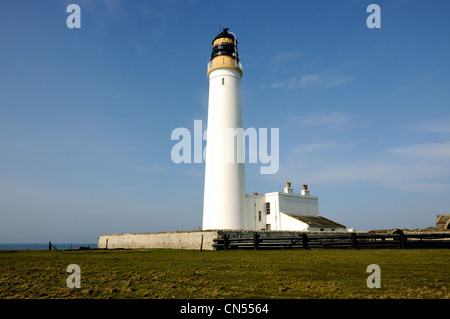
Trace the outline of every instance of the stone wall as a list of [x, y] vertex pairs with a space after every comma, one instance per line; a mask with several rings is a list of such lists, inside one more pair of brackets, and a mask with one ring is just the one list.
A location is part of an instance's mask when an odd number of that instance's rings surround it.
[[450, 214], [445, 214], [447, 215], [437, 215], [436, 224], [436, 228], [443, 230], [450, 229]]
[[185, 231], [169, 232], [147, 233], [108, 234], [103, 235], [99, 235], [98, 248], [106, 249], [104, 248], [112, 249], [122, 248], [135, 249], [156, 249], [154, 248], [170, 249], [213, 250], [213, 239], [218, 238], [218, 232], [215, 230], [209, 230], [207, 231]]

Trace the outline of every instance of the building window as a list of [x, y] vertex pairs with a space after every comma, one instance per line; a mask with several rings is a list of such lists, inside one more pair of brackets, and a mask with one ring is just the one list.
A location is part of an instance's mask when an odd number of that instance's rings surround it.
[[222, 78], [222, 85], [224, 85], [224, 78]]
[[266, 214], [270, 214], [270, 203], [266, 203]]
[[261, 221], [261, 211], [258, 211], [258, 220]]

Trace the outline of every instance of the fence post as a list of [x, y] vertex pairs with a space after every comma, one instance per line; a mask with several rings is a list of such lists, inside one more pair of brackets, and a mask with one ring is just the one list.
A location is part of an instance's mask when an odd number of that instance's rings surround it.
[[302, 234], [302, 239], [303, 249], [309, 249], [308, 242], [308, 236], [306, 234]]
[[254, 249], [257, 250], [259, 245], [259, 237], [258, 233], [255, 232], [253, 237], [255, 238], [253, 238], [254, 242]]
[[357, 244], [356, 235], [355, 233], [351, 233], [351, 237], [352, 249], [357, 249]]
[[403, 232], [402, 230], [399, 231], [400, 239], [400, 246], [402, 249], [406, 248], [406, 237]]
[[228, 238], [228, 234], [223, 234], [224, 246], [224, 250], [228, 250], [229, 241]]
[[397, 234], [399, 238], [398, 241], [399, 239], [400, 248], [406, 248], [406, 237], [401, 229], [398, 229], [394, 231], [393, 234]]

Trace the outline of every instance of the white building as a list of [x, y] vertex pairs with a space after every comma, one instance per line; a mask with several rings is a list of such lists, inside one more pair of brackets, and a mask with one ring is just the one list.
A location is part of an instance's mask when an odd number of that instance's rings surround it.
[[246, 195], [246, 203], [247, 229], [256, 230], [273, 230], [296, 231], [345, 231], [347, 227], [319, 215], [318, 204], [318, 197], [310, 196], [310, 192], [307, 185], [304, 184], [300, 194], [294, 194], [293, 189], [290, 182], [287, 182], [283, 192], [273, 192], [262, 195], [255, 194], [253, 195]]
[[212, 42], [212, 50], [211, 59], [208, 65], [207, 73], [209, 80], [209, 90], [207, 140], [205, 167], [205, 180], [202, 230], [221, 229], [280, 230], [305, 231], [310, 230], [345, 230], [345, 226], [319, 216], [318, 205], [318, 198], [310, 195], [306, 184], [300, 194], [294, 194], [289, 181], [283, 192], [274, 192], [261, 195], [246, 195], [244, 163], [240, 161], [234, 156], [229, 157], [230, 151], [234, 154], [243, 153], [243, 143], [232, 143], [233, 147], [230, 149], [226, 133], [229, 128], [234, 130], [242, 128], [242, 119], [240, 85], [243, 72], [237, 49], [237, 40], [234, 34], [228, 32], [228, 28], [224, 28], [222, 32], [216, 36]]

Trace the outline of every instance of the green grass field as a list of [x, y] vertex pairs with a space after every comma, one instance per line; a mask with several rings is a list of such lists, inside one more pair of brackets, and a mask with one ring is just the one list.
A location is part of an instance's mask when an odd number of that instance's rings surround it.
[[[233, 298], [327, 298], [374, 298], [378, 299], [391, 298], [450, 299], [448, 288], [450, 277], [450, 250], [433, 249], [399, 250], [333, 250], [221, 251], [151, 250], [106, 251], [21, 251], [0, 253], [0, 298], [133, 298], [137, 299], [148, 298], [210, 299]], [[378, 264], [381, 269], [381, 288], [368, 288], [366, 282], [369, 275], [366, 271], [369, 264]], [[78, 264], [81, 270], [81, 288], [68, 288], [66, 282], [69, 275], [66, 271], [69, 264]]]

